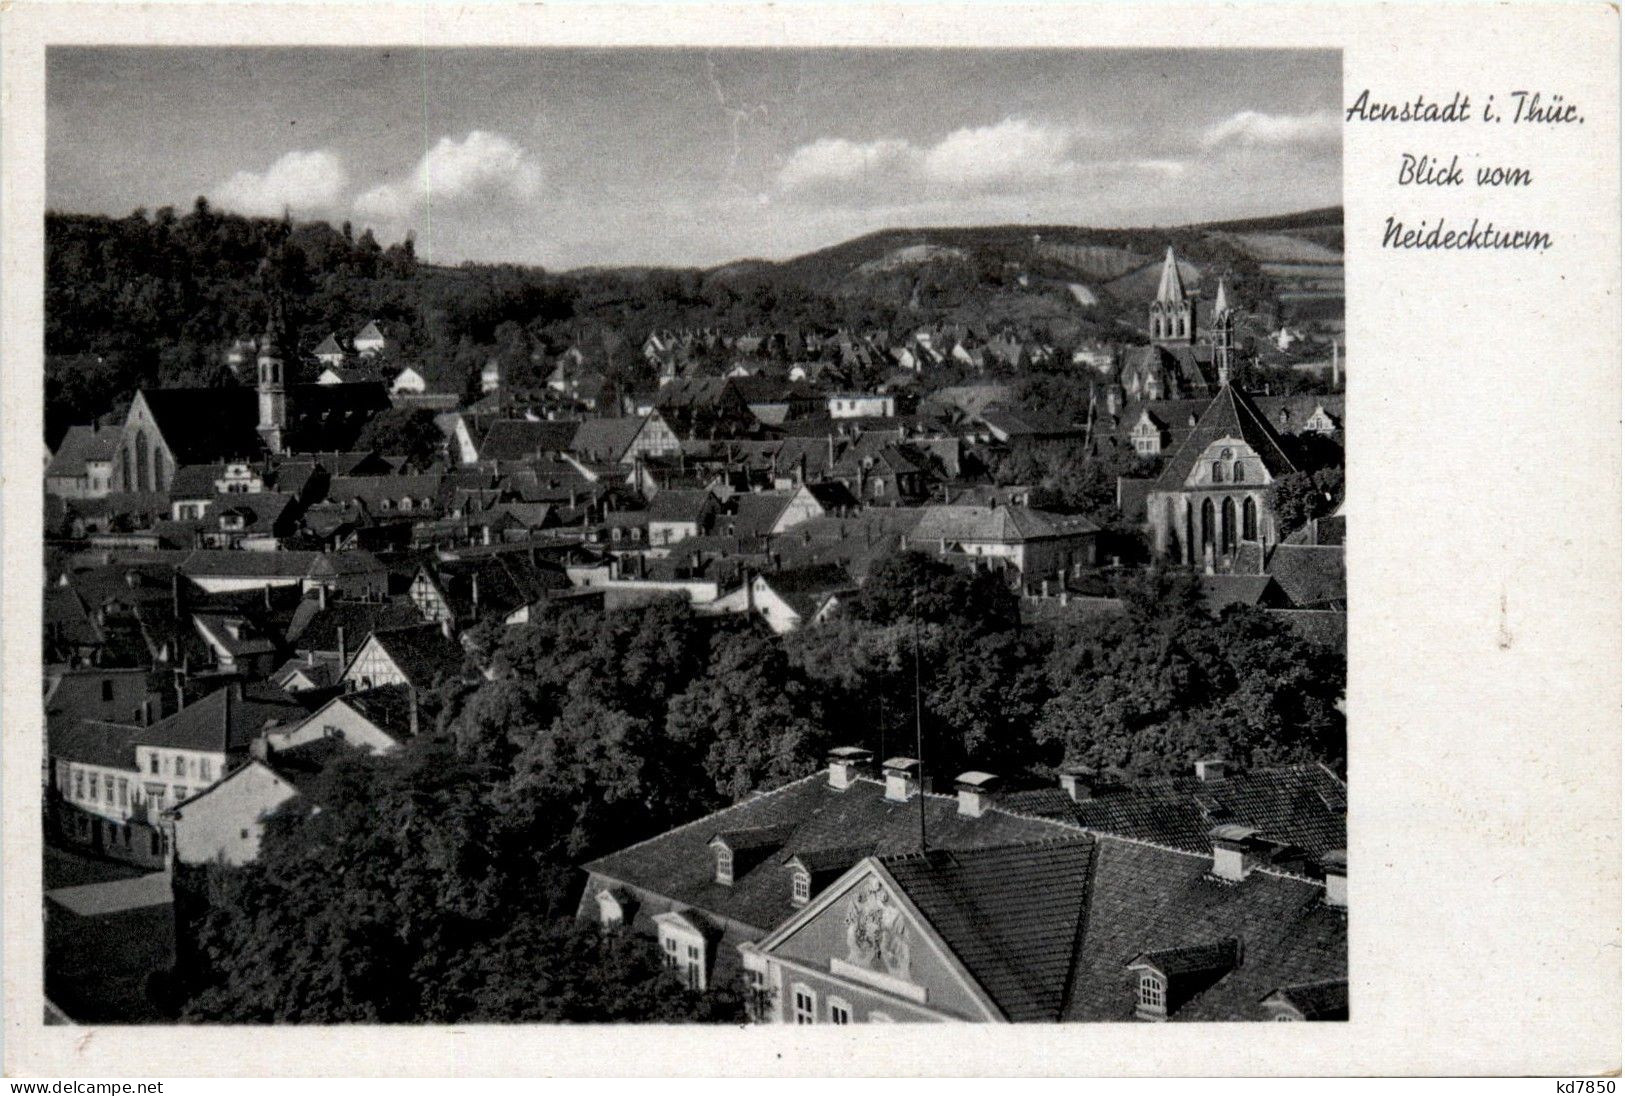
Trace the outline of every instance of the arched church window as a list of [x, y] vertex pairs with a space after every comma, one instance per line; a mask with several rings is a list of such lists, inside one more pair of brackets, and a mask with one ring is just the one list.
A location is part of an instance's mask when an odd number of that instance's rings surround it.
[[154, 446], [152, 454], [154, 473], [154, 489], [160, 491], [165, 488], [166, 476], [165, 459], [161, 448]]
[[1211, 498], [1203, 500], [1201, 512], [1201, 542], [1204, 547], [1214, 542], [1214, 525], [1215, 515], [1213, 502]]
[[1211, 476], [1212, 482], [1221, 484], [1224, 480], [1223, 473], [1223, 461], [1215, 461], [1212, 463]]
[[1221, 459], [1227, 461], [1231, 460], [1233, 456], [1233, 452], [1231, 448], [1227, 447], [1222, 449], [1220, 455]]
[[144, 430], [138, 430], [135, 437], [136, 473], [135, 477], [136, 483], [135, 489], [139, 491], [149, 491], [153, 489], [151, 485], [149, 463], [150, 456], [148, 451], [147, 438]]
[[1222, 550], [1226, 552], [1234, 551], [1236, 544], [1236, 511], [1234, 498], [1226, 498], [1223, 502], [1221, 510], [1221, 524], [1220, 545]]
[[1244, 464], [1239, 460], [1234, 462], [1232, 473], [1232, 480], [1237, 483], [1244, 482], [1245, 478]]
[[1242, 536], [1244, 540], [1252, 541], [1258, 539], [1257, 524], [1257, 508], [1253, 499], [1249, 495], [1244, 501], [1242, 507]]

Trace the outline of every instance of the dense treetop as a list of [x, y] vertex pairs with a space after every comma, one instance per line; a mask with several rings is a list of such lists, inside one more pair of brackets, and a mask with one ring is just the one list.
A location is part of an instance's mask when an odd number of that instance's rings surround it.
[[[1049, 781], [1062, 761], [1081, 761], [1132, 779], [1187, 772], [1195, 759], [1219, 754], [1247, 766], [1316, 760], [1341, 767], [1343, 654], [1299, 637], [1268, 613], [1236, 606], [1211, 616], [1191, 575], [1153, 569], [1123, 589], [1125, 612], [1051, 630], [1022, 626], [1013, 595], [988, 574], [968, 575], [922, 554], [892, 556], [837, 619], [778, 638], [757, 622], [696, 615], [680, 597], [605, 613], [569, 606], [520, 626], [481, 625], [473, 653], [490, 675], [445, 685], [427, 706], [426, 731], [389, 756], [345, 756], [269, 821], [256, 863], [187, 876], [179, 912], [198, 926], [181, 984], [187, 1015], [232, 1020], [385, 1021], [724, 1019], [737, 1015], [737, 996], [693, 996], [652, 966], [652, 949], [569, 927], [585, 878], [581, 863], [816, 769], [833, 745], [860, 745], [882, 757], [914, 753], [923, 738], [927, 769], [940, 783], [971, 767], [1003, 774], [1016, 786]], [[506, 974], [519, 964], [540, 982], [519, 994]]]

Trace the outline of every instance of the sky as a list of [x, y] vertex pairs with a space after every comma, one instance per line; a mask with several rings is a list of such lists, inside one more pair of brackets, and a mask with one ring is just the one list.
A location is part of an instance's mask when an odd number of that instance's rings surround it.
[[1020, 223], [1115, 227], [1163, 225], [1291, 212], [1341, 203], [1341, 59], [1336, 51], [484, 49], [57, 48], [47, 64], [47, 199], [53, 210], [117, 215], [171, 204], [185, 211], [199, 194], [221, 209], [370, 226], [385, 245], [412, 232], [419, 256], [432, 262], [506, 261], [560, 268], [631, 265], [709, 266], [746, 258], [786, 258], [881, 228]]

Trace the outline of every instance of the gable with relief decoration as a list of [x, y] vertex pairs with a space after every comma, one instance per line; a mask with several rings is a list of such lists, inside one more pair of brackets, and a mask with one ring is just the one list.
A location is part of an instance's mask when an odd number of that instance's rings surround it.
[[765, 951], [825, 973], [837, 980], [965, 1018], [981, 1018], [985, 1012], [977, 991], [969, 984], [929, 925], [920, 919], [890, 881], [872, 870], [860, 873], [846, 885], [838, 884], [809, 907], [800, 920], [763, 943]]

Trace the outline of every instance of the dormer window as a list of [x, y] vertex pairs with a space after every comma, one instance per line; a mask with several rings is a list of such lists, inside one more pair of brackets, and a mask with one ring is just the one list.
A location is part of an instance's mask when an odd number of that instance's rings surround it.
[[600, 925], [605, 928], [616, 928], [622, 926], [625, 921], [625, 907], [618, 897], [608, 889], [599, 891], [596, 897], [599, 913]]
[[715, 882], [726, 885], [730, 885], [734, 882], [732, 852], [727, 846], [719, 844], [715, 849]]
[[1148, 971], [1142, 973], [1139, 980], [1139, 989], [1136, 1013], [1139, 1017], [1149, 1019], [1166, 1019], [1166, 982], [1158, 974]]
[[792, 904], [798, 907], [806, 905], [810, 899], [811, 880], [810, 873], [804, 870], [796, 870], [792, 876]]
[[663, 961], [668, 968], [674, 970], [690, 989], [703, 990], [707, 984], [707, 942], [698, 925], [680, 913], [667, 913], [655, 918]]

